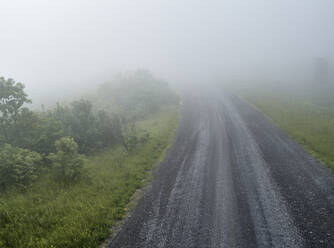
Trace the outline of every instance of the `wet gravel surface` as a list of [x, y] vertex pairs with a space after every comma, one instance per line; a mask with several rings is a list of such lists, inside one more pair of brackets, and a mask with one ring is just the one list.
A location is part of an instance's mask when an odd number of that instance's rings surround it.
[[188, 93], [184, 98], [184, 107], [181, 121], [174, 144], [156, 173], [150, 189], [139, 202], [131, 217], [111, 243], [109, 247], [144, 248], [180, 247], [185, 248], [228, 247], [334, 247], [334, 178], [333, 174], [269, 121], [264, 115], [237, 97], [223, 93], [218, 89]]

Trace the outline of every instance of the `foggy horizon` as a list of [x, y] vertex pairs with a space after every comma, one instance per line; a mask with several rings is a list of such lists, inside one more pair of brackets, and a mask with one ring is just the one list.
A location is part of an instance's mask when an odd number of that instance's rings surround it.
[[13, 0], [1, 2], [0, 27], [1, 34], [0, 51], [0, 75], [24, 83], [28, 92], [33, 99], [47, 94], [68, 91], [83, 91], [109, 80], [115, 73], [142, 68], [150, 70], [153, 74], [173, 84], [208, 81], [221, 78], [270, 78], [274, 80], [307, 80], [311, 77], [310, 70], [315, 57], [326, 57], [330, 63], [334, 55], [334, 36], [330, 24], [334, 22], [334, 2], [329, 0], [285, 1], [217, 1], [159, 1], [147, 0], [136, 2], [128, 0], [116, 1], [103, 0], [99, 1], [45, 1], [39, 0], [25, 1]]

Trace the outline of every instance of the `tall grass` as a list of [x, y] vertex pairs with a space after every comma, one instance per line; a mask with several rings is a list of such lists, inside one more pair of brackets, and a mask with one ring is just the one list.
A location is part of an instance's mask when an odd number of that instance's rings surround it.
[[167, 146], [172, 143], [178, 120], [177, 107], [169, 107], [138, 124], [137, 133], [145, 130], [151, 135], [146, 143], [139, 145], [131, 152], [127, 152], [120, 146], [102, 152], [86, 159], [84, 169], [84, 175], [77, 184], [66, 189], [48, 177], [53, 175], [46, 175], [33, 185], [28, 192], [22, 193], [13, 191], [0, 196], [0, 247], [30, 248], [51, 247], [97, 247], [110, 233], [110, 229], [116, 221], [122, 218], [126, 212], [125, 208], [133, 193], [145, 183], [144, 179], [148, 177], [149, 171], [156, 162], [158, 158], [162, 156]]

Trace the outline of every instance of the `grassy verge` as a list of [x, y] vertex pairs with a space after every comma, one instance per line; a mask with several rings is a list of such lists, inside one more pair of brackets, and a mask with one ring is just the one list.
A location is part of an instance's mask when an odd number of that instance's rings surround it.
[[334, 171], [334, 88], [327, 86], [307, 86], [293, 87], [275, 86], [271, 85], [270, 87], [255, 87], [240, 91], [239, 92], [246, 100], [263, 112], [284, 131], [308, 150], [310, 153], [323, 162]]
[[139, 145], [131, 152], [127, 152], [121, 147], [115, 147], [88, 158], [85, 163], [85, 174], [75, 186], [65, 189], [46, 177], [35, 183], [29, 191], [24, 193], [13, 192], [0, 196], [0, 217], [2, 225], [0, 229], [0, 247], [32, 247], [36, 248], [43, 247], [97, 247], [106, 238], [110, 235], [110, 228], [127, 213], [126, 206], [134, 192], [143, 186], [147, 180], [148, 172], [152, 167], [163, 155], [167, 147], [172, 143], [178, 121], [178, 115], [177, 106], [167, 108], [146, 120], [140, 122], [137, 126], [138, 132], [145, 130], [151, 135], [146, 143]]

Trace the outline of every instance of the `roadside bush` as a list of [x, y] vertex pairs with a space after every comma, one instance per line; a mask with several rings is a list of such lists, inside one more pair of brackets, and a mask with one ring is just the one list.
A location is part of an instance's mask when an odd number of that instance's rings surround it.
[[34, 151], [44, 155], [48, 154], [51, 152], [55, 152], [55, 148], [54, 145], [55, 141], [64, 136], [63, 126], [61, 122], [53, 118], [51, 118], [45, 115], [34, 112], [26, 108], [23, 108], [16, 118], [16, 122], [11, 125], [8, 129], [7, 135], [9, 138], [9, 143], [14, 146]]
[[99, 111], [96, 114], [93, 110], [93, 106], [91, 102], [87, 100], [74, 101], [70, 106], [62, 106], [58, 104], [54, 110], [49, 112], [50, 117], [61, 122], [64, 128], [64, 133], [66, 136], [73, 137], [78, 146], [79, 153], [87, 154], [112, 145], [120, 143], [122, 139], [121, 123], [116, 116], [112, 116], [103, 110]]
[[83, 165], [84, 161], [83, 156], [78, 153], [78, 146], [74, 139], [69, 137], [63, 137], [55, 142], [55, 144], [57, 151], [55, 154], [51, 153], [48, 157], [52, 162], [53, 167], [55, 168], [58, 180], [62, 183], [67, 186], [76, 181], [80, 175]]
[[123, 144], [124, 148], [128, 151], [130, 151], [134, 149], [137, 145], [147, 143], [150, 137], [150, 135], [147, 131], [143, 130], [141, 134], [139, 134], [134, 131], [125, 135], [124, 134]]
[[9, 187], [13, 186], [17, 186], [23, 189], [37, 179], [41, 171], [42, 165], [42, 158], [40, 154], [24, 149], [14, 147], [6, 143], [0, 152], [0, 181], [1, 189], [4, 190]]

